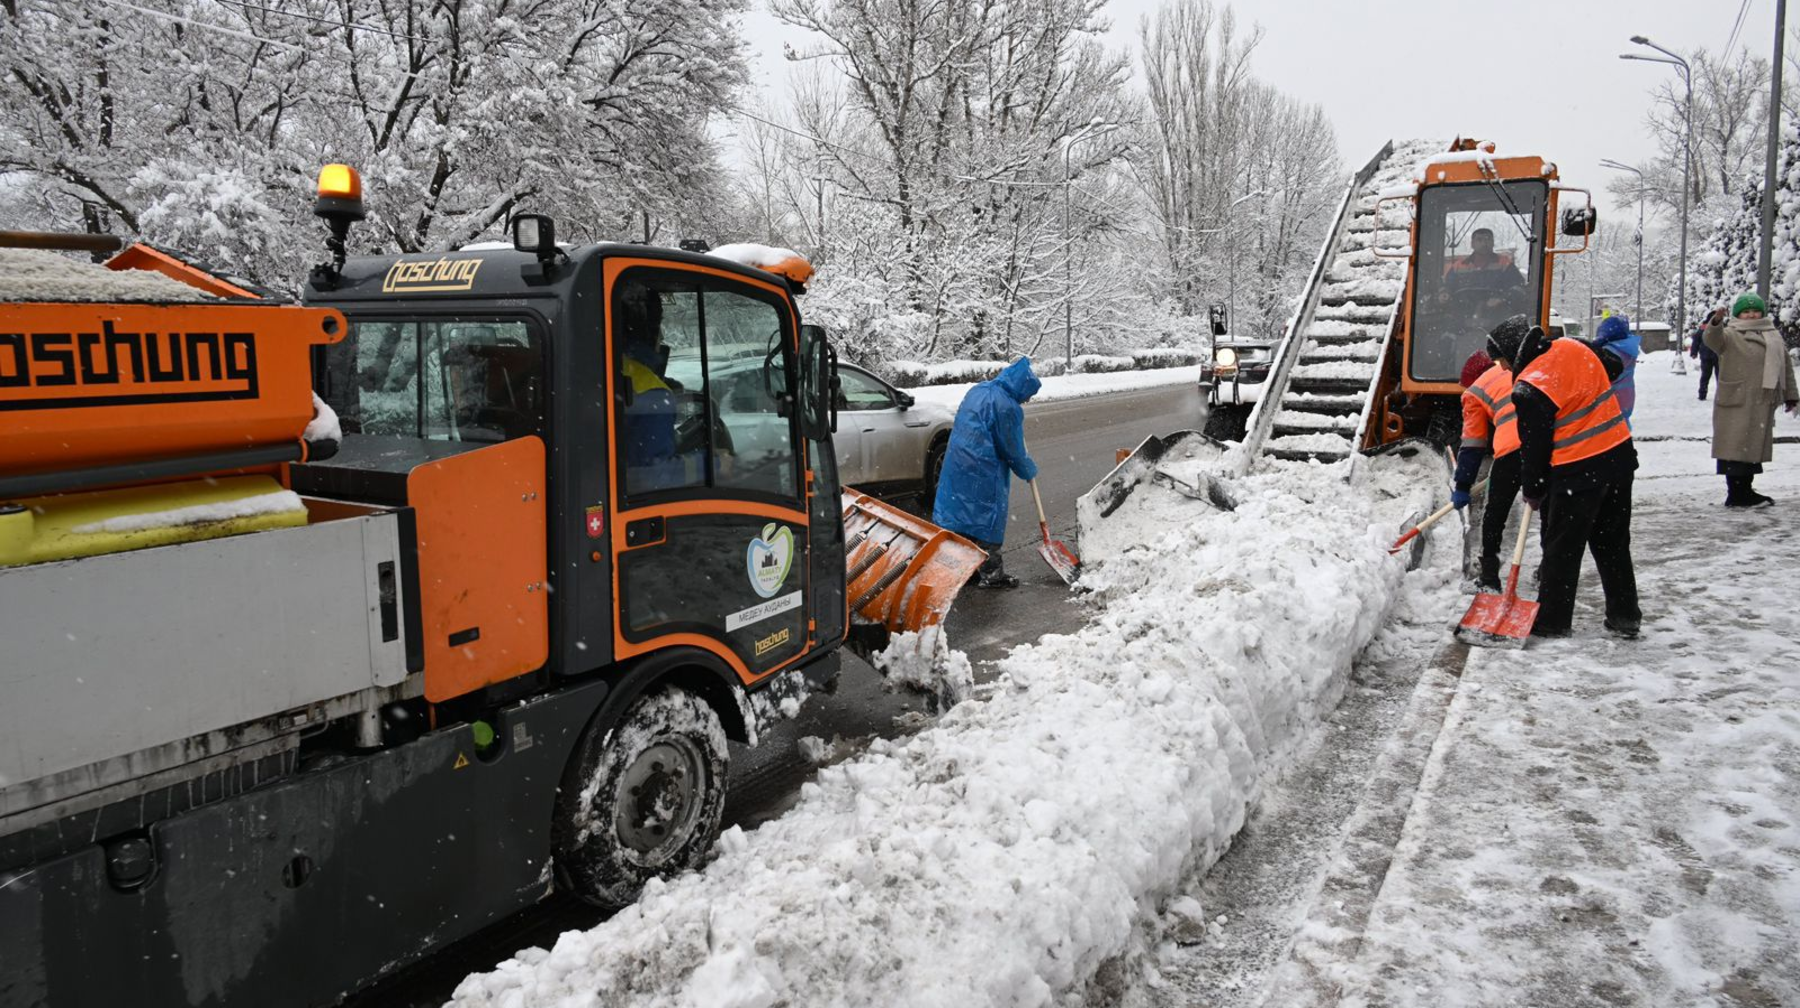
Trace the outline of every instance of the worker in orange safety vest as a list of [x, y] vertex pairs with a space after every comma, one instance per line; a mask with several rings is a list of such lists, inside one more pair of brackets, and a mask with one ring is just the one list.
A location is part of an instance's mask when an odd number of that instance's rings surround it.
[[1500, 592], [1499, 555], [1505, 527], [1520, 487], [1519, 438], [1512, 398], [1514, 379], [1510, 371], [1494, 363], [1485, 351], [1476, 351], [1464, 365], [1462, 398], [1463, 428], [1450, 501], [1459, 510], [1468, 505], [1482, 462], [1491, 456], [1481, 532], [1481, 547], [1477, 585], [1480, 591]]
[[1520, 444], [1520, 481], [1527, 506], [1544, 514], [1544, 554], [1539, 570], [1539, 610], [1532, 632], [1534, 637], [1562, 637], [1570, 634], [1582, 553], [1593, 555], [1605, 596], [1605, 627], [1617, 636], [1637, 637], [1641, 615], [1630, 549], [1631, 490], [1637, 459], [1629, 428], [1613, 393], [1612, 383], [1623, 370], [1623, 362], [1606, 351], [1571, 338], [1551, 339], [1520, 314], [1493, 328], [1486, 347], [1491, 358], [1514, 375], [1512, 398]]

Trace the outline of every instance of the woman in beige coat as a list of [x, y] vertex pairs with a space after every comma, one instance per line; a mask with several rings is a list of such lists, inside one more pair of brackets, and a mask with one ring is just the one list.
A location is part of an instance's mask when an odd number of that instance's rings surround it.
[[1753, 478], [1772, 457], [1774, 410], [1781, 403], [1793, 414], [1800, 406], [1794, 371], [1783, 341], [1760, 296], [1745, 292], [1734, 301], [1727, 321], [1724, 308], [1714, 310], [1702, 337], [1706, 346], [1718, 355], [1718, 386], [1714, 404], [1712, 454], [1728, 486], [1727, 507], [1758, 507], [1773, 504], [1772, 499], [1753, 490]]

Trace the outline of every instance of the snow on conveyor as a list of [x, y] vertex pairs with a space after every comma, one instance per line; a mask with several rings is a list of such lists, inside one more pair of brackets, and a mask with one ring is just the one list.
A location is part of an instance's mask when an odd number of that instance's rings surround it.
[[1400, 194], [1397, 186], [1419, 171], [1415, 159], [1444, 148], [1441, 142], [1416, 140], [1396, 146], [1379, 169], [1359, 190], [1348, 209], [1349, 217], [1322, 276], [1317, 306], [1300, 323], [1298, 356], [1262, 450], [1277, 458], [1336, 461], [1349, 457], [1406, 277], [1406, 260], [1378, 257], [1374, 249], [1405, 251], [1411, 216], [1406, 204], [1391, 203], [1377, 208], [1381, 196]]
[[551, 950], [531, 949], [461, 984], [452, 1003], [463, 1008], [595, 1005], [813, 1006], [1042, 1005], [1089, 982], [1103, 963], [1133, 949], [1141, 923], [1187, 872], [1205, 868], [1223, 852], [1264, 782], [1336, 703], [1353, 657], [1374, 632], [1398, 587], [1401, 564], [1385, 553], [1400, 514], [1318, 467], [1282, 467], [1238, 482], [1235, 513], [1142, 488], [1110, 520], [1115, 543], [1129, 543], [1086, 573], [1097, 611], [1088, 627], [1014, 650], [989, 696], [954, 707], [935, 727], [906, 740], [876, 743], [860, 758], [823, 770], [792, 811], [752, 832], [729, 830], [707, 870], [650, 887], [637, 904], [590, 931], [565, 933]]

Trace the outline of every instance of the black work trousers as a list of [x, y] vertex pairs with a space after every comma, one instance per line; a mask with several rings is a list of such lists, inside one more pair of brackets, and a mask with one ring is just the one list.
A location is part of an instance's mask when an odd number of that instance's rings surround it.
[[1489, 471], [1489, 483], [1486, 491], [1481, 536], [1480, 572], [1483, 582], [1497, 582], [1500, 576], [1500, 555], [1507, 522], [1520, 488], [1521, 478], [1521, 453], [1515, 450], [1492, 461]]
[[1700, 377], [1699, 375], [1698, 398], [1703, 400], [1707, 398], [1710, 384], [1717, 369], [1717, 358], [1700, 357], [1699, 362]]
[[1642, 618], [1630, 549], [1632, 475], [1628, 474], [1600, 486], [1570, 494], [1553, 489], [1546, 501], [1543, 556], [1538, 597], [1540, 609], [1533, 629], [1556, 632], [1570, 629], [1583, 554], [1592, 553], [1605, 596], [1605, 611], [1608, 622], [1635, 624]]

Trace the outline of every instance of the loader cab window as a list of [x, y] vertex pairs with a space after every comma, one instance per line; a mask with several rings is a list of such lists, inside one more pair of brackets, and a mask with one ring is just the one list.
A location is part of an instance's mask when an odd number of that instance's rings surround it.
[[1482, 346], [1491, 327], [1516, 313], [1538, 318], [1541, 291], [1547, 185], [1538, 179], [1494, 183], [1477, 183], [1426, 187], [1420, 195], [1418, 242], [1408, 373], [1418, 381], [1456, 381], [1467, 358]]
[[337, 412], [345, 432], [491, 444], [544, 431], [544, 377], [541, 338], [536, 326], [524, 320], [480, 317], [352, 319], [347, 338], [328, 349], [323, 396]]
[[685, 491], [713, 490], [790, 501], [799, 498], [799, 463], [787, 385], [791, 336], [783, 303], [773, 295], [692, 272], [639, 269], [627, 272], [614, 286], [612, 313], [622, 481], [627, 498]]

